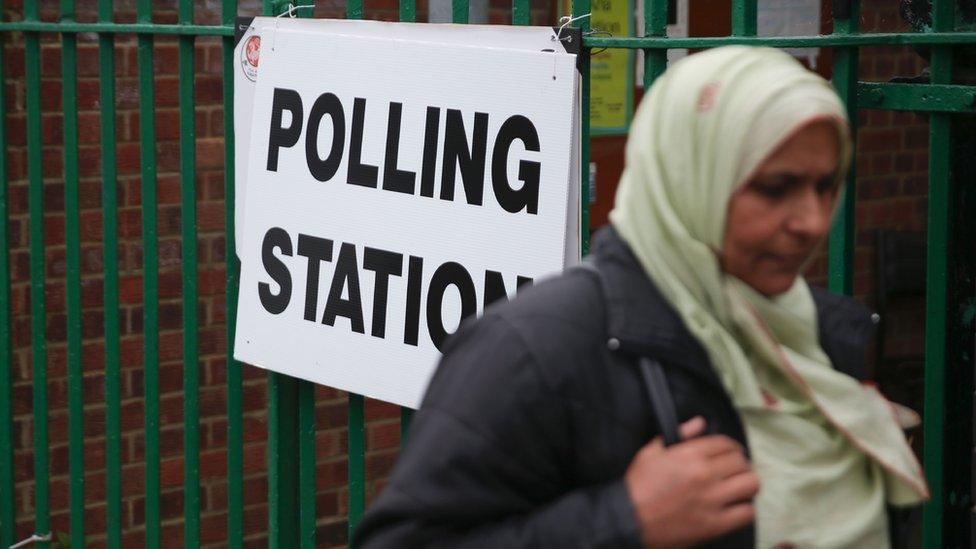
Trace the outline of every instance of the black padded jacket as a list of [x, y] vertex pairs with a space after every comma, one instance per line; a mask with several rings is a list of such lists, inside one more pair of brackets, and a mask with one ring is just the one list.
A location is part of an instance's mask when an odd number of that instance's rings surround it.
[[[624, 548], [640, 546], [638, 526], [622, 477], [637, 450], [658, 434], [657, 422], [636, 365], [639, 357], [647, 356], [662, 364], [680, 422], [701, 414], [710, 433], [723, 433], [746, 445], [742, 423], [703, 349], [650, 281], [625, 243], [610, 227], [595, 235], [593, 255], [599, 276], [589, 269], [573, 269], [522, 292], [516, 300], [490, 307], [480, 320], [464, 324], [448, 341], [390, 481], [361, 521], [352, 545], [359, 548], [482, 547]], [[854, 300], [815, 289], [821, 344], [837, 369], [862, 378], [866, 345], [874, 330], [869, 312]], [[754, 547], [754, 530], [752, 525], [709, 543], [716, 547]]]

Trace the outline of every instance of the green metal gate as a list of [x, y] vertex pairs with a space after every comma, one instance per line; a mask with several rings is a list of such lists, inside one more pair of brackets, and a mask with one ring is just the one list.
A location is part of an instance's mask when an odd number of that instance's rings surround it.
[[[113, 0], [98, 0], [96, 22], [77, 22], [75, 0], [60, 0], [60, 21], [41, 21], [39, 1], [25, 0], [21, 20], [0, 22], [0, 47], [17, 33], [24, 39], [30, 272], [31, 359], [33, 366], [33, 520], [39, 546], [45, 546], [50, 532], [47, 350], [46, 343], [43, 150], [40, 43], [43, 34], [60, 36], [62, 52], [63, 161], [66, 249], [66, 301], [69, 429], [70, 543], [73, 548], [85, 545], [85, 514], [80, 217], [79, 210], [78, 34], [96, 32], [98, 39], [104, 257], [105, 356], [104, 361], [106, 486], [104, 496], [107, 547], [122, 546], [122, 495], [119, 321], [118, 239], [116, 180], [115, 37], [121, 33], [137, 35], [141, 159], [145, 437], [145, 542], [150, 548], [176, 542], [162, 539], [160, 511], [159, 350], [159, 297], [157, 229], [157, 166], [154, 119], [154, 38], [163, 35], [178, 36], [182, 271], [184, 394], [184, 539], [177, 543], [193, 547], [201, 544], [199, 477], [197, 279], [196, 157], [194, 103], [195, 39], [206, 36], [221, 36], [223, 56], [225, 251], [227, 262], [227, 542], [241, 548], [244, 528], [242, 392], [242, 367], [231, 359], [237, 289], [234, 236], [233, 47], [237, 0], [222, 0], [221, 25], [194, 25], [194, 2], [179, 0], [176, 24], [154, 23], [150, 0], [136, 0], [136, 23], [113, 22]], [[948, 437], [961, 434], [956, 423], [947, 431], [947, 415], [958, 409], [946, 405], [947, 383], [967, 380], [957, 393], [971, 406], [973, 381], [954, 370], [972, 363], [971, 350], [948, 334], [961, 334], [971, 348], [974, 305], [972, 262], [952, 259], [968, 243], [957, 230], [965, 213], [952, 206], [964, 184], [950, 180], [952, 120], [964, 113], [975, 113], [976, 87], [953, 84], [954, 51], [976, 42], [976, 32], [959, 32], [953, 2], [933, 0], [931, 33], [858, 33], [859, 1], [834, 1], [833, 35], [757, 39], [757, 0], [732, 0], [732, 36], [712, 38], [666, 38], [668, 0], [643, 0], [646, 35], [640, 38], [586, 36], [585, 47], [644, 49], [646, 87], [665, 69], [667, 49], [741, 44], [832, 48], [834, 83], [855, 122], [859, 108], [920, 111], [930, 115], [928, 237], [925, 360], [925, 465], [934, 497], [924, 510], [924, 546], [966, 545], [971, 497], [971, 474], [946, 471], [942, 464], [970, 458], [947, 455]], [[315, 480], [315, 398], [312, 384], [269, 373], [268, 532], [273, 547], [313, 547], [316, 541]], [[8, 229], [7, 126], [0, 124], [0, 327], [0, 547], [19, 542], [15, 535], [13, 398], [10, 235]], [[931, 81], [925, 85], [857, 82], [859, 47], [875, 45], [927, 45], [931, 52]], [[365, 504], [364, 398], [348, 396], [348, 523], [350, 533], [360, 518]], [[853, 292], [854, 192], [849, 192], [829, 241], [829, 285], [835, 292]], [[589, 61], [584, 66], [582, 173], [589, 174]], [[512, 0], [511, 23], [530, 24], [530, 0]], [[416, 20], [416, 0], [399, 0], [399, 20]], [[467, 23], [468, 2], [453, 0], [453, 21]], [[263, 13], [276, 14], [287, 10], [287, 2], [263, 0]], [[363, 18], [363, 0], [346, 1], [348, 18]], [[590, 13], [590, 0], [573, 1], [572, 16]], [[7, 119], [7, 87], [0, 85], [0, 120]], [[411, 413], [403, 409], [400, 429], [405, 433]], [[583, 204], [587, 204], [588, 185], [583, 184]], [[588, 211], [583, 209], [583, 227], [588, 226]], [[585, 32], [590, 27], [586, 18], [579, 20]], [[853, 167], [848, 184], [856, 184]], [[951, 299], [964, 299], [962, 308]]]

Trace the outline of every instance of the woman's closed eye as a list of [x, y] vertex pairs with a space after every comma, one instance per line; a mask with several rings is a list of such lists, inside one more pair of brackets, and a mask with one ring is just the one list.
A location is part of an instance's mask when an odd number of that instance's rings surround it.
[[819, 194], [824, 195], [835, 193], [837, 191], [839, 184], [839, 180], [836, 174], [832, 174], [823, 178], [822, 178], [817, 182], [816, 189]]
[[[767, 178], [758, 178], [749, 185], [752, 190], [769, 199], [774, 200], [783, 198], [804, 185], [804, 178], [798, 175], [788, 174], [782, 174]], [[823, 196], [832, 194], [837, 190], [839, 181], [834, 173], [816, 180], [813, 186], [817, 194]]]
[[781, 175], [770, 178], [756, 179], [750, 186], [757, 192], [763, 196], [770, 199], [776, 199], [784, 197], [800, 185], [801, 181], [799, 177], [792, 175]]

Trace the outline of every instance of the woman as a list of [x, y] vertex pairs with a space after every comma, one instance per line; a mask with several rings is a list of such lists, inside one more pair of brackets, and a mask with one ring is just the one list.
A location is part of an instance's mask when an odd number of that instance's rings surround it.
[[[852, 300], [808, 287], [799, 272], [828, 232], [852, 151], [845, 111], [829, 84], [780, 51], [764, 48], [726, 47], [691, 56], [666, 72], [652, 87], [633, 120], [624, 170], [609, 227], [595, 237], [592, 269], [574, 269], [486, 312], [482, 320], [463, 327], [447, 346], [392, 479], [362, 523], [356, 541], [362, 547], [670, 547], [706, 543], [724, 547], [887, 547], [886, 504], [911, 505], [929, 497], [924, 477], [884, 398], [857, 380], [873, 326], [866, 311]], [[667, 384], [656, 392], [643, 364], [660, 364]], [[670, 422], [680, 423], [680, 441], [665, 448], [659, 436]]]

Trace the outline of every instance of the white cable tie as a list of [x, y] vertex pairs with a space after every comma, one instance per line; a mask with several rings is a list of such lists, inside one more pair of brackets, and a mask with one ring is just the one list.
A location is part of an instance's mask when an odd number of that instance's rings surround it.
[[9, 549], [19, 549], [27, 546], [37, 542], [48, 542], [52, 540], [52, 535], [49, 531], [49, 533], [43, 535], [35, 534], [30, 537], [10, 546]]
[[571, 41], [571, 35], [564, 38], [562, 36], [564, 29], [574, 22], [591, 17], [591, 12], [574, 17], [570, 16], [564, 16], [559, 19], [560, 26], [558, 30], [557, 35], [551, 38], [552, 41]]

